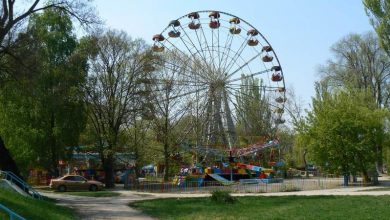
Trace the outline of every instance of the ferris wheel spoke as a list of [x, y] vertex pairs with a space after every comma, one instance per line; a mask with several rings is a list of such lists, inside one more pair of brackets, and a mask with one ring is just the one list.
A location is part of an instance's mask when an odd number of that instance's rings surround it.
[[192, 91], [177, 95], [172, 97], [172, 99], [174, 99], [190, 95], [191, 94], [193, 94], [197, 92], [203, 91], [208, 89], [208, 87], [203, 87], [205, 88], [201, 88], [194, 90], [192, 90]]
[[212, 56], [210, 48], [208, 43], [207, 40], [203, 27], [203, 25], [200, 26], [200, 27], [202, 34], [204, 38], [205, 43], [208, 51], [209, 52], [211, 61], [214, 69], [213, 68], [214, 72], [216, 70], [215, 65], [215, 63], [213, 59], [211, 58], [214, 56]]
[[[245, 63], [239, 67], [227, 76], [227, 78], [229, 78], [239, 71], [250, 63], [258, 57], [261, 56], [261, 53], [259, 53], [257, 54], [250, 59]], [[231, 68], [227, 71], [229, 72]]]
[[[193, 79], [195, 75], [196, 76], [200, 76], [203, 74], [193, 70], [189, 70], [188, 72], [194, 74], [194, 76], [188, 75], [186, 70], [184, 74], [184, 71], [179, 71], [181, 74], [189, 79]], [[181, 67], [176, 65], [176, 64], [166, 61], [165, 60], [166, 64], [170, 64], [168, 65], [166, 65], [162, 68], [166, 68], [172, 71], [173, 72], [178, 72], [177, 69], [178, 68], [183, 68]], [[202, 83], [207, 83], [207, 82], [201, 79], [197, 80], [199, 81], [195, 81], [193, 82]]]
[[221, 51], [219, 49], [219, 29], [221, 28], [218, 28], [217, 41], [217, 45], [218, 53], [217, 51], [218, 59], [218, 71], [222, 70], [221, 69]]
[[[196, 63], [197, 59], [190, 49], [189, 48], [185, 42], [184, 44], [188, 51], [190, 55], [193, 59], [193, 62]], [[179, 51], [185, 56], [187, 56], [187, 54], [186, 54], [175, 45], [167, 39], [166, 40], [167, 42], [172, 45], [175, 49]], [[180, 38], [183, 40], [181, 37]]]
[[[162, 59], [153, 63], [164, 68], [168, 67], [167, 66], [171, 65], [177, 68], [178, 69], [173, 69], [173, 67], [170, 69], [176, 72], [178, 71], [176, 70], [184, 67], [180, 66], [179, 66], [175, 64], [172, 62], [170, 62], [166, 59]], [[191, 59], [189, 58], [186, 60], [185, 60], [179, 56], [178, 59], [182, 62], [180, 63], [185, 64]], [[163, 44], [164, 47], [167, 48], [168, 52], [172, 54], [175, 54], [175, 52], [167, 47]], [[193, 72], [190, 72], [196, 74], [196, 72], [194, 72], [191, 70]], [[187, 66], [189, 65], [185, 65], [183, 66]], [[193, 76], [189, 76], [187, 77], [191, 77]], [[163, 61], [162, 63], [160, 62]], [[166, 65], [167, 64], [168, 64], [170, 65]]]
[[[202, 53], [199, 51], [195, 44], [189, 36], [183, 27], [180, 24], [180, 27], [183, 32], [188, 39], [191, 43], [194, 48], [195, 48], [197, 52], [204, 62], [204, 63], [209, 71], [211, 71], [211, 68], [205, 57], [204, 52], [202, 49], [202, 45], [197, 34], [196, 32], [196, 34], [198, 41], [198, 42], [200, 46], [200, 51], [201, 49]], [[183, 39], [180, 37], [183, 42], [184, 44], [184, 39]]]
[[269, 91], [274, 91], [280, 88], [280, 87], [267, 86], [261, 85], [253, 85], [237, 84], [227, 84], [227, 87], [233, 89], [239, 89], [244, 87], [249, 90], [250, 89], [254, 90], [259, 89], [263, 89], [263, 90], [268, 92]]
[[209, 63], [207, 62], [206, 53], [203, 49], [202, 40], [201, 42], [201, 37], [199, 37], [198, 32], [196, 29], [195, 32], [199, 45], [200, 51], [202, 52], [205, 64], [206, 62], [208, 66], [211, 70], [211, 67]]
[[[209, 101], [204, 99], [207, 99], [207, 91], [203, 92], [205, 91], [199, 91], [198, 94], [201, 93], [203, 93], [203, 95], [199, 95], [199, 97], [203, 97], [196, 100], [197, 104], [200, 102], [202, 103], [202, 107], [197, 106], [197, 115], [198, 117], [202, 117], [207, 114], [207, 112], [208, 105], [204, 103], [206, 103]], [[203, 123], [205, 123], [204, 121]]]
[[[213, 64], [214, 62], [214, 49], [215, 51], [214, 42], [214, 29], [212, 29], [211, 32], [211, 37], [212, 35], [211, 40], [211, 46], [212, 50], [211, 48], [212, 52], [211, 50], [212, 55], [211, 60], [213, 60]], [[214, 71], [217, 71], [216, 65], [214, 64]]]
[[[159, 88], [160, 93], [157, 93], [153, 98], [158, 105], [158, 108], [163, 112], [164, 112], [167, 106], [178, 106], [177, 104], [183, 101], [178, 98], [185, 96], [183, 95], [186, 93], [183, 93], [179, 95], [174, 95], [181, 92], [184, 88], [178, 89], [180, 90], [171, 91], [167, 91], [167, 89], [165, 88]], [[176, 94], [171, 94], [174, 93]]]
[[[267, 124], [269, 128], [265, 129], [264, 133], [274, 132], [274, 126], [273, 119], [280, 119], [282, 112], [278, 108], [284, 108], [284, 103], [280, 103], [285, 93], [285, 81], [273, 82], [270, 76], [273, 71], [270, 66], [280, 66], [276, 55], [265, 37], [246, 21], [227, 13], [212, 11], [198, 11], [181, 17], [171, 22], [169, 26], [163, 30], [161, 35], [153, 35], [154, 45], [152, 49], [156, 52], [171, 51], [172, 55], [168, 54], [164, 57], [166, 61], [161, 60], [160, 64], [162, 68], [152, 72], [160, 77], [155, 77], [155, 84], [150, 83], [156, 91], [156, 101], [161, 102], [166, 97], [172, 100], [168, 103], [175, 105], [172, 113], [179, 117], [190, 116], [188, 126], [183, 126], [185, 135], [179, 138], [178, 142], [186, 139], [197, 146], [206, 146], [206, 152], [211, 152], [211, 146], [225, 146], [234, 147], [237, 143], [237, 123], [249, 125], [244, 128], [262, 128]], [[260, 105], [264, 106], [264, 120], [272, 122], [259, 126], [251, 121], [252, 115], [258, 115], [253, 111], [245, 111], [245, 105], [241, 104], [241, 100], [258, 100]], [[267, 59], [260, 59], [264, 51], [273, 53], [274, 62], [270, 63], [265, 63]], [[261, 80], [261, 83], [252, 83], [251, 76], [255, 80]], [[172, 92], [167, 97], [167, 89]], [[187, 17], [191, 19], [189, 24], [187, 21]], [[170, 35], [165, 39], [163, 35]], [[216, 27], [215, 22], [220, 22]], [[191, 138], [186, 137], [191, 134]], [[240, 77], [241, 74], [247, 74]]]
[[226, 38], [224, 49], [222, 53], [220, 64], [220, 69], [223, 70], [222, 67], [225, 66], [227, 61], [229, 57], [230, 52], [230, 48], [232, 44], [234, 36], [233, 34], [228, 34]]
[[[247, 96], [246, 97], [246, 99], [252, 99], [252, 100], [256, 98], [251, 95], [241, 92], [241, 88], [237, 88], [229, 87], [228, 86], [229, 90], [233, 96], [234, 96], [238, 95], [236, 94], [233, 95], [233, 94], [232, 90], [233, 91], [239, 94]], [[263, 94], [263, 97], [265, 97], [265, 94]]]
[[[210, 71], [211, 69], [208, 64], [206, 60], [206, 58], [204, 54], [204, 51], [199, 51], [199, 50], [191, 38], [187, 33], [183, 27], [181, 25], [180, 27], [181, 29], [189, 41], [189, 42], [199, 55], [202, 60], [204, 61], [207, 66], [207, 67]], [[184, 40], [184, 38], [180, 37], [183, 43], [186, 44], [187, 41]], [[199, 42], [200, 48], [202, 47], [200, 42]], [[199, 41], [199, 39], [197, 40]]]
[[[241, 109], [241, 107], [239, 107], [237, 103], [236, 103], [229, 97], [231, 102], [234, 106], [236, 110], [236, 120], [237, 122], [241, 121], [251, 128], [253, 129], [255, 127], [251, 126], [254, 124], [247, 120], [246, 115], [244, 115], [240, 112], [245, 110], [246, 109]], [[271, 107], [278, 107], [271, 104], [267, 101], [266, 105], [270, 106]], [[228, 90], [228, 92], [232, 95], [230, 96], [234, 96], [237, 95], [232, 92], [233, 91]], [[255, 99], [251, 96], [249, 96], [250, 99]]]
[[228, 96], [228, 98], [230, 102], [234, 107], [235, 109], [236, 115], [232, 114], [236, 121], [237, 122], [239, 121], [239, 117], [240, 117], [245, 120], [245, 122], [249, 124], [246, 120], [244, 116], [241, 112], [241, 110], [237, 103], [233, 101], [231, 97], [232, 96], [233, 98], [235, 95], [232, 91], [228, 90], [227, 91], [231, 96]]
[[240, 81], [240, 80], [252, 77], [263, 74], [269, 72], [273, 71], [270, 69], [265, 69], [267, 70], [260, 71], [255, 73], [242, 76], [241, 77], [232, 79], [227, 82], [228, 83], [237, 82], [235, 81]]
[[228, 143], [231, 151], [233, 145], [235, 145], [237, 140], [237, 136], [235, 130], [235, 128], [233, 120], [233, 115], [230, 109], [229, 102], [228, 103], [229, 96], [227, 93], [226, 89], [223, 93], [224, 104], [225, 116], [227, 131], [228, 137]]
[[[241, 92], [240, 89], [236, 88], [229, 88], [233, 91], [228, 90], [232, 95], [233, 96], [237, 96], [237, 94], [243, 95], [245, 100], [258, 100], [257, 98], [251, 95], [244, 93]], [[272, 104], [269, 99], [270, 98], [269, 95], [265, 105], [271, 107], [276, 108], [274, 109], [284, 108], [284, 104], [281, 105], [281, 106], [277, 104]], [[276, 117], [274, 113], [273, 117], [271, 114], [272, 119], [276, 119], [281, 117], [281, 113], [277, 113], [277, 115]], [[267, 97], [265, 95], [265, 94], [263, 94], [262, 99]], [[232, 91], [236, 92], [236, 94], [235, 95]], [[233, 102], [232, 101], [233, 105], [237, 105]], [[271, 111], [271, 108], [268, 109]], [[249, 122], [248, 124], [250, 124]], [[238, 109], [238, 106], [237, 107]]]
[[[196, 63], [196, 57], [195, 60], [193, 60], [186, 54], [169, 41], [168, 40], [166, 41], [170, 44], [178, 51], [183, 55], [183, 57], [188, 57], [188, 59], [189, 60], [183, 60], [179, 55], [179, 59], [183, 62], [181, 63], [185, 64], [192, 60], [194, 63]], [[202, 75], [198, 75], [201, 76], [204, 80], [208, 80], [208, 79], [207, 75], [201, 74]], [[197, 74], [199, 74], [199, 72], [193, 71], [192, 72], [192, 73]], [[184, 65], [186, 66], [190, 66], [191, 70], [193, 68], [192, 65]], [[165, 48], [169, 48], [164, 44], [162, 42], [162, 44]], [[170, 49], [167, 49], [172, 53], [173, 53], [175, 52]], [[194, 56], [192, 55], [194, 54], [190, 53], [192, 57]]]
[[227, 61], [223, 68], [223, 72], [227, 72], [228, 69], [231, 69], [232, 66], [234, 66], [235, 60], [240, 57], [242, 52], [243, 52], [247, 45], [246, 41], [247, 43], [248, 36], [242, 43], [236, 53], [230, 61], [228, 64]]
[[221, 58], [220, 43], [220, 28], [218, 28], [217, 41], [217, 45], [218, 53], [217, 51], [218, 59], [218, 71], [220, 71], [221, 65]]
[[[215, 43], [214, 41], [215, 47], [213, 44], [213, 48], [217, 48], [213, 50], [216, 54], [217, 55], [214, 55], [213, 59], [216, 60], [217, 64], [216, 67], [216, 71], [219, 72], [220, 70], [220, 58], [221, 54], [220, 49], [220, 42], [219, 44], [220, 39], [219, 37], [220, 29], [223, 27], [219, 27], [219, 29], [218, 27], [216, 32], [213, 28], [212, 31], [213, 35], [215, 35]], [[215, 32], [217, 33], [214, 33]]]
[[[206, 85], [206, 83], [201, 83], [193, 81], [179, 80], [172, 80], [170, 81], [174, 84], [172, 85], [180, 85], [193, 87]], [[149, 84], [159, 85], [163, 85], [167, 83], [167, 80], [165, 79], [155, 79]]]

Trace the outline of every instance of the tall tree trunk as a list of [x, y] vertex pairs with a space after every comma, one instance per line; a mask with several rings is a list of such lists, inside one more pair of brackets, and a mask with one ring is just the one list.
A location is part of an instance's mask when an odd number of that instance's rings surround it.
[[376, 163], [376, 171], [379, 173], [377, 174], [381, 174], [385, 173], [383, 171], [383, 147], [381, 145], [377, 145], [376, 150], [376, 154], [377, 158]]
[[55, 120], [53, 112], [51, 115], [50, 126], [50, 144], [51, 156], [51, 160], [50, 169], [52, 173], [52, 175], [56, 177], [60, 175], [58, 167], [58, 159], [59, 161], [58, 155], [58, 151], [56, 145], [56, 139], [54, 134]]
[[0, 135], [0, 170], [9, 171], [13, 172], [14, 174], [23, 179], [16, 164], [7, 148], [6, 147]]
[[164, 143], [164, 164], [165, 168], [164, 177], [164, 181], [168, 181], [169, 179], [170, 170], [169, 165], [170, 165], [169, 160], [170, 160], [169, 155], [169, 147], [168, 143]]
[[362, 172], [363, 179], [365, 183], [367, 183], [371, 181], [371, 180], [368, 174], [367, 170], [364, 169], [360, 172]]
[[114, 181], [114, 159], [112, 155], [108, 155], [107, 157], [103, 156], [102, 156], [103, 158], [102, 163], [103, 161], [103, 167], [105, 174], [105, 187], [108, 188], [112, 188], [115, 186]]
[[306, 177], [309, 177], [308, 169], [308, 165], [306, 159], [307, 151], [308, 150], [304, 149], [303, 156], [304, 166], [305, 164]]

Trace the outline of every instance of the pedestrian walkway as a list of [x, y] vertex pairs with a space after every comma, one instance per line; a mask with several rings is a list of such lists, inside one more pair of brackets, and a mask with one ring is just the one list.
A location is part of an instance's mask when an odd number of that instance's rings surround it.
[[63, 193], [54, 193], [42, 192], [43, 195], [57, 200], [57, 204], [65, 206], [74, 209], [79, 216], [84, 220], [140, 220], [152, 220], [154, 219], [128, 206], [129, 203], [136, 201], [145, 199], [145, 197], [134, 195], [129, 196], [109, 197], [88, 197], [67, 195]]

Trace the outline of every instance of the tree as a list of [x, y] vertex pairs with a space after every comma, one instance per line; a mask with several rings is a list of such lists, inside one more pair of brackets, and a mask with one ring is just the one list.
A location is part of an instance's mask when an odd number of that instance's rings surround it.
[[[275, 126], [272, 121], [272, 117], [271, 108], [267, 99], [264, 95], [262, 89], [264, 87], [263, 82], [258, 80], [251, 77], [243, 76], [241, 82], [241, 87], [236, 96], [237, 99], [238, 125], [241, 131], [241, 135], [245, 138], [250, 139], [245, 141], [248, 143], [251, 143], [259, 138], [270, 138], [275, 135]], [[255, 140], [250, 140], [254, 138]]]
[[[349, 87], [357, 89], [362, 89], [368, 92], [375, 101], [377, 108], [388, 108], [390, 105], [389, 101], [390, 97], [390, 59], [380, 47], [376, 37], [371, 33], [363, 35], [351, 34], [342, 39], [333, 46], [331, 47], [336, 59], [328, 61], [328, 64], [322, 68], [323, 77], [322, 78], [322, 89], [330, 90]], [[378, 146], [377, 150], [378, 155], [377, 167], [378, 171], [382, 172], [382, 166], [383, 162], [382, 157], [383, 146]]]
[[1, 153], [2, 157], [0, 157], [0, 170], [6, 171], [10, 171], [14, 173], [16, 175], [20, 177], [21, 177], [18, 167], [12, 157], [10, 153], [5, 146], [3, 141], [0, 136], [0, 155]]
[[363, 0], [363, 2], [367, 14], [370, 18], [371, 23], [375, 30], [379, 38], [381, 47], [390, 55], [390, 1], [388, 0]]
[[105, 184], [108, 188], [114, 186], [114, 177], [115, 155], [121, 146], [118, 146], [120, 134], [124, 129], [124, 126], [132, 121], [132, 114], [140, 108], [139, 103], [140, 94], [138, 90], [140, 80], [148, 73], [144, 70], [149, 60], [149, 56], [147, 46], [143, 40], [133, 40], [123, 32], [107, 31], [107, 32], [95, 38], [96, 53], [89, 62], [91, 66], [86, 87], [86, 99], [89, 119], [93, 126], [94, 135], [96, 140], [96, 150], [99, 152], [105, 174]]
[[[178, 146], [187, 136], [191, 129], [192, 125], [188, 125], [180, 130], [177, 129], [182, 119], [190, 113], [191, 103], [198, 101], [196, 100], [187, 100], [186, 97], [187, 93], [195, 88], [188, 88], [180, 81], [184, 79], [188, 67], [180, 61], [187, 60], [175, 51], [163, 53], [163, 57], [157, 58], [155, 62], [159, 63], [151, 79], [152, 83], [150, 85], [150, 102], [153, 103], [152, 110], [154, 116], [153, 123], [153, 129], [156, 135], [157, 142], [162, 144], [162, 151], [164, 163], [164, 180], [166, 181], [170, 176], [171, 156], [178, 151]], [[196, 93], [192, 91], [191, 93]]]
[[301, 129], [299, 135], [305, 142], [314, 161], [325, 169], [334, 172], [340, 172], [347, 176], [350, 172], [355, 176], [358, 172], [362, 173], [365, 180], [369, 181], [369, 171], [374, 169], [374, 163], [377, 159], [375, 150], [378, 145], [383, 145], [385, 140], [385, 133], [383, 129], [385, 121], [386, 114], [383, 110], [377, 109], [369, 94], [363, 91], [355, 90], [339, 90], [332, 93], [325, 92], [321, 94], [317, 93], [316, 98], [313, 98], [313, 109], [308, 114], [304, 122], [304, 129]]
[[47, 9], [44, 13], [32, 16], [26, 33], [20, 33], [17, 40], [19, 49], [14, 53], [22, 58], [34, 68], [19, 67], [18, 62], [10, 62], [15, 71], [26, 72], [33, 72], [33, 74], [21, 74], [28, 77], [21, 78], [17, 81], [11, 81], [2, 88], [0, 113], [1, 123], [0, 129], [19, 163], [26, 170], [27, 166], [34, 165], [40, 165], [51, 171], [53, 175], [58, 175], [58, 160], [65, 158], [65, 146], [77, 146], [80, 133], [84, 127], [84, 110], [82, 85], [85, 81], [87, 65], [86, 58], [79, 49], [79, 45], [73, 32], [73, 27], [69, 16], [59, 10], [53, 9]]
[[390, 89], [389, 91], [390, 69], [390, 59], [379, 46], [377, 39], [371, 32], [364, 35], [352, 34], [345, 37], [333, 45], [331, 49], [335, 57], [335, 60], [329, 60], [327, 64], [321, 68], [323, 80], [327, 83], [329, 89], [348, 86], [360, 89], [365, 89], [370, 92], [378, 107], [389, 107]]
[[[27, 1], [23, 1], [23, 3], [17, 4], [22, 1], [10, 0], [3, 0], [0, 4], [0, 88], [10, 79], [15, 79], [15, 73], [20, 73], [9, 67], [9, 60], [17, 61], [20, 67], [24, 65], [23, 59], [22, 59], [15, 55], [11, 49], [11, 45], [15, 45], [14, 38], [22, 27], [24, 21], [31, 16], [46, 9], [55, 8], [61, 10], [74, 17], [83, 24], [91, 24], [98, 21], [95, 16], [92, 9], [88, 5], [87, 1], [77, 0], [51, 0], [41, 4], [41, 0]], [[1, 160], [10, 161], [14, 161], [13, 159], [5, 154], [1, 154]], [[0, 151], [7, 151], [4, 145], [0, 145]], [[3, 134], [0, 133], [0, 139]], [[14, 172], [18, 172], [15, 168]]]
[[151, 131], [150, 126], [151, 128], [151, 121], [138, 116], [137, 114], [133, 114], [133, 118], [131, 122], [127, 128], [124, 136], [125, 136], [126, 145], [128, 146], [129, 151], [131, 151], [134, 156], [136, 160], [135, 169], [137, 177], [141, 175], [142, 167], [145, 164], [149, 164], [153, 162], [153, 153], [153, 149], [150, 149], [149, 145], [151, 144], [153, 136], [150, 131]]
[[49, 9], [54, 8], [60, 10], [69, 15], [74, 17], [78, 20], [83, 24], [91, 24], [97, 21], [92, 9], [88, 5], [87, 1], [83, 0], [53, 0], [44, 2], [43, 4], [41, 0], [34, 0], [27, 4], [25, 0], [24, 3], [16, 4], [22, 1], [10, 0], [3, 0], [0, 6], [0, 54], [7, 53], [10, 45], [12, 42], [12, 35], [16, 30], [23, 22], [24, 20], [37, 13]]

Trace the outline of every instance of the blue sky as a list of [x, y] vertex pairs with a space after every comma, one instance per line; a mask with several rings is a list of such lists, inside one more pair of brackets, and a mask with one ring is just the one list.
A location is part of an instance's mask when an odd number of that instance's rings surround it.
[[306, 106], [311, 102], [311, 98], [314, 94], [314, 81], [319, 78], [318, 71], [319, 65], [325, 64], [327, 59], [332, 57], [330, 47], [338, 40], [350, 33], [363, 33], [373, 31], [360, 0], [267, 0], [242, 0], [238, 1], [226, 0], [162, 0], [158, 1], [142, 0], [117, 0], [113, 1], [101, 0], [95, 0], [97, 10], [107, 27], [125, 31], [134, 38], [143, 38], [152, 45], [152, 35], [159, 33], [168, 25], [169, 21], [180, 17], [193, 11], [206, 10], [216, 10], [226, 12], [242, 18], [258, 29], [270, 42], [278, 56], [284, 71], [287, 89], [294, 89], [297, 96], [301, 97]]

